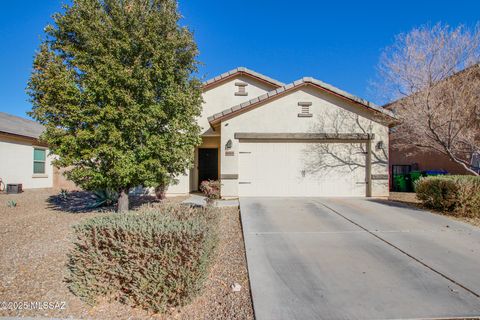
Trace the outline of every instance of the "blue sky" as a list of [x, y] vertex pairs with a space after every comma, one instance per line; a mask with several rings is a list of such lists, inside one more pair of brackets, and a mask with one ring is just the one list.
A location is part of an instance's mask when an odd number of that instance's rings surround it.
[[[382, 48], [391, 44], [395, 35], [425, 23], [443, 22], [455, 26], [462, 23], [472, 27], [480, 18], [480, 1], [467, 0], [447, 1], [442, 0], [432, 1], [417, 0], [389, 1], [324, 1], [312, 0], [294, 1], [252, 0], [218, 1], [180, 0], [180, 8], [185, 18], [181, 21], [193, 30], [201, 52], [200, 60], [203, 64], [200, 74], [208, 79], [238, 66], [244, 66], [284, 82], [289, 82], [304, 76], [311, 76], [332, 84], [344, 90], [368, 99], [374, 98], [368, 89], [369, 81], [374, 78], [376, 65]], [[43, 35], [43, 28], [50, 20], [51, 14], [60, 10], [64, 1], [48, 0], [25, 0], [21, 1], [3, 1], [0, 13], [0, 111], [26, 117], [26, 113], [31, 107], [25, 92], [33, 57]]]

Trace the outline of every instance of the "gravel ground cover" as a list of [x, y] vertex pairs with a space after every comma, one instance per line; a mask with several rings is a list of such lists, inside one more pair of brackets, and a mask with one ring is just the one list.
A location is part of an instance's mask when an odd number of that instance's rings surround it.
[[389, 195], [389, 200], [400, 202], [403, 202], [413, 204], [421, 204], [420, 200], [416, 199], [416, 194], [412, 192], [390, 192]]
[[[0, 316], [23, 316], [94, 319], [253, 319], [253, 314], [239, 213], [237, 208], [222, 208], [219, 226], [220, 239], [215, 259], [203, 292], [189, 305], [182, 308], [174, 309], [164, 315], [150, 314], [142, 310], [131, 308], [116, 302], [111, 303], [103, 301], [94, 306], [87, 305], [68, 290], [64, 280], [68, 272], [66, 264], [72, 237], [72, 226], [85, 219], [95, 216], [113, 214], [110, 208], [99, 210], [87, 210], [85, 204], [92, 199], [85, 193], [71, 193], [66, 200], [62, 200], [53, 190], [35, 190], [16, 195], [0, 194], [0, 216], [2, 223], [0, 231], [0, 304]], [[18, 310], [18, 302], [49, 302], [54, 309], [47, 308], [41, 309], [37, 307]], [[132, 200], [132, 206], [136, 208], [162, 205], [148, 201], [152, 199], [139, 198]], [[16, 310], [9, 309], [5, 302], [17, 303]], [[231, 287], [235, 282], [241, 286], [240, 291], [234, 292]], [[167, 202], [179, 202], [186, 198], [169, 198]], [[16, 207], [7, 207], [10, 200], [16, 201]]]

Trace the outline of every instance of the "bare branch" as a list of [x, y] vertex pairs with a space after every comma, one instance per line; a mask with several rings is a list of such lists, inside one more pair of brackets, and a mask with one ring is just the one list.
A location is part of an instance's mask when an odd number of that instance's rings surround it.
[[[305, 162], [306, 170], [310, 173], [317, 173], [331, 170], [334, 168], [344, 168], [352, 171], [357, 169], [366, 167], [365, 159], [366, 149], [365, 143], [343, 143], [339, 144], [333, 143], [320, 143], [310, 144], [305, 153]], [[372, 121], [345, 110], [330, 111], [317, 118], [315, 125], [311, 128], [311, 132], [332, 133], [372, 133]], [[384, 147], [372, 151], [372, 165], [387, 167], [388, 163], [388, 151], [385, 145]]]
[[453, 161], [461, 165], [471, 174], [478, 174], [472, 160], [475, 154], [480, 153], [480, 119], [478, 115], [480, 102], [480, 30], [480, 25], [473, 30], [468, 30], [464, 25], [453, 29], [447, 25], [437, 24], [433, 27], [425, 26], [413, 30], [407, 34], [402, 34], [397, 37], [394, 45], [386, 49], [382, 56], [378, 70], [381, 81], [386, 84], [381, 90], [383, 95], [395, 98], [405, 95], [403, 98], [393, 103], [392, 107], [402, 122], [392, 134], [392, 143], [397, 149], [410, 150], [415, 146], [420, 148], [434, 150], [447, 156]]

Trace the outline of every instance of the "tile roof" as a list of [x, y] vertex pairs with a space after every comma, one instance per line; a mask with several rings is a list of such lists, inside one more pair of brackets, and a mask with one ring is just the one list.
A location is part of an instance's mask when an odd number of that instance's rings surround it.
[[228, 116], [233, 116], [241, 110], [271, 99], [280, 94], [298, 87], [310, 84], [352, 101], [362, 105], [369, 109], [377, 111], [390, 117], [396, 120], [396, 116], [389, 110], [387, 110], [368, 101], [353, 95], [331, 85], [310, 77], [305, 77], [303, 78], [273, 90], [265, 94], [233, 107], [232, 107], [208, 117], [208, 121], [211, 123], [222, 121], [218, 119]]
[[12, 115], [2, 112], [0, 112], [0, 132], [22, 136], [32, 138], [38, 139], [41, 134], [44, 130], [44, 126], [36, 122], [20, 117]]
[[238, 67], [206, 81], [203, 84], [204, 88], [208, 87], [222, 80], [233, 76], [237, 74], [245, 74], [269, 83], [275, 86], [280, 87], [285, 85], [285, 84], [279, 81], [244, 67]]

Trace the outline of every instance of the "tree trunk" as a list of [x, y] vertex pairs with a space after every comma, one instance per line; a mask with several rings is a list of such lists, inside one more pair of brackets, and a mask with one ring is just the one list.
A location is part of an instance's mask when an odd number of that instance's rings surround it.
[[121, 189], [120, 192], [118, 200], [118, 207], [117, 212], [120, 213], [124, 213], [128, 211], [129, 209], [129, 202], [128, 189]]
[[161, 201], [165, 199], [166, 197], [166, 186], [162, 185], [159, 185], [155, 190], [155, 192], [157, 199], [161, 200]]

